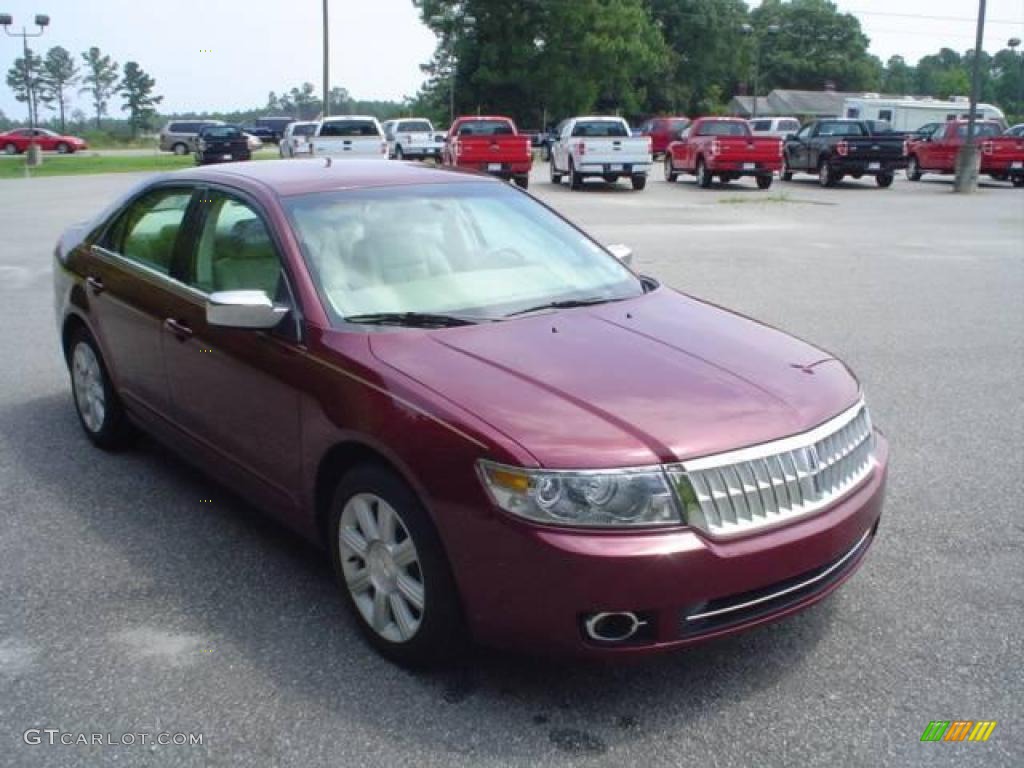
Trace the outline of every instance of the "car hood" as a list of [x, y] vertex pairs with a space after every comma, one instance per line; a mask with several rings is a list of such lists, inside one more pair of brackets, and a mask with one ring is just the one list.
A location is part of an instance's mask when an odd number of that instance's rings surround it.
[[459, 328], [372, 334], [371, 351], [380, 360], [469, 411], [530, 452], [540, 466], [555, 468], [599, 468], [672, 462], [751, 445], [805, 431], [824, 422], [857, 401], [860, 387], [846, 367], [827, 353], [775, 329], [663, 288], [636, 299]]

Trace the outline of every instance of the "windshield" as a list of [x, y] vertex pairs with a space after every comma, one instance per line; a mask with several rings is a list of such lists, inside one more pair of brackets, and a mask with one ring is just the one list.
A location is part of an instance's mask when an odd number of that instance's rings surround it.
[[491, 183], [455, 183], [305, 195], [284, 199], [311, 273], [333, 322], [341, 323], [345, 317], [378, 313], [452, 313], [482, 319], [498, 319], [545, 303], [586, 299], [614, 300], [641, 295], [644, 289], [639, 279], [590, 239], [533, 199], [504, 185]]

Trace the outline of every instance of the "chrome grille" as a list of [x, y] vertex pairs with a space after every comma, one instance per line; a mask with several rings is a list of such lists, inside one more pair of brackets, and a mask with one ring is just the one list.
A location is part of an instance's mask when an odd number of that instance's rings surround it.
[[[852, 408], [809, 432], [758, 446], [690, 461], [668, 471], [675, 479], [690, 523], [716, 536], [727, 536], [745, 533], [807, 515], [833, 502], [862, 481], [874, 467], [872, 427], [866, 406], [861, 401]], [[683, 476], [688, 479], [692, 493], [687, 489]]]

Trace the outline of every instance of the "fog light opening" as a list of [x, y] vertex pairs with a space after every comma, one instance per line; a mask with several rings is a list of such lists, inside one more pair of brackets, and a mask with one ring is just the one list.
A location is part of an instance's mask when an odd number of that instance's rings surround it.
[[647, 625], [647, 621], [640, 619], [634, 612], [601, 612], [592, 615], [584, 621], [585, 631], [590, 639], [604, 643], [618, 643], [625, 642], [633, 638], [643, 627]]

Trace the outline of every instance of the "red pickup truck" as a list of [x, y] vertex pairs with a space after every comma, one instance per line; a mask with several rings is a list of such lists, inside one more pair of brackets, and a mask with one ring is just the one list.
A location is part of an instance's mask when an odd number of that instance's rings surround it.
[[[937, 125], [928, 133], [910, 143], [908, 151], [907, 178], [911, 181], [919, 181], [924, 173], [950, 174], [955, 172], [956, 158], [966, 139], [967, 131], [967, 121], [957, 120]], [[1024, 186], [1024, 137], [1002, 135], [1002, 127], [996, 121], [978, 121], [976, 125], [976, 140], [981, 150], [980, 172], [1000, 181], [1010, 180], [1017, 187]]]
[[532, 155], [529, 137], [519, 134], [514, 123], [510, 118], [497, 116], [478, 116], [474, 117], [461, 117], [455, 120], [448, 132], [443, 151], [443, 164], [460, 168], [480, 170], [507, 180], [512, 178], [517, 185], [524, 189], [528, 187], [529, 175], [532, 165]]
[[739, 118], [698, 118], [669, 145], [664, 161], [665, 179], [674, 183], [680, 174], [691, 174], [697, 176], [697, 183], [704, 188], [710, 187], [713, 176], [718, 176], [723, 183], [745, 176], [754, 176], [760, 189], [768, 189], [772, 183], [774, 173], [782, 169], [782, 140], [775, 137], [753, 136], [747, 121]]

